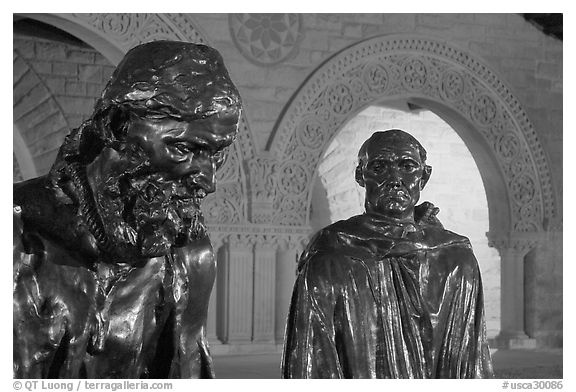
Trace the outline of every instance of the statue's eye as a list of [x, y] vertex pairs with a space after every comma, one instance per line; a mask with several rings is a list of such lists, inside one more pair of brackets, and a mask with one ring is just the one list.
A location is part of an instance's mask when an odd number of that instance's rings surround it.
[[368, 169], [375, 173], [380, 173], [385, 169], [385, 165], [384, 162], [377, 160], [370, 162]]
[[187, 143], [181, 142], [178, 142], [170, 144], [167, 147], [170, 152], [175, 155], [184, 156], [182, 155], [187, 155], [192, 151], [192, 147]]
[[400, 168], [406, 171], [410, 172], [416, 169], [418, 166], [417, 162], [414, 161], [410, 159], [405, 159], [400, 162]]

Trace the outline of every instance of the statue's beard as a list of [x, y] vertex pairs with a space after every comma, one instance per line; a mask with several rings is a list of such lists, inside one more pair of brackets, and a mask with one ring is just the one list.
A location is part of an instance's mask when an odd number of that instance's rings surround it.
[[171, 247], [178, 247], [183, 246], [206, 235], [206, 231], [200, 208], [200, 198], [197, 193], [191, 193], [180, 181], [170, 181], [157, 174], [150, 174], [136, 178], [118, 177], [105, 184], [105, 189], [97, 199], [98, 209], [103, 223], [104, 229], [114, 253], [126, 262], [135, 259], [163, 256], [169, 253]]

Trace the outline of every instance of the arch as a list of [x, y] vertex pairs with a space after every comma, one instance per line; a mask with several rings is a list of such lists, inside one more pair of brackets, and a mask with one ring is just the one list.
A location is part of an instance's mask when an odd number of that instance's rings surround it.
[[[97, 50], [114, 65], [118, 64], [128, 50], [140, 43], [164, 39], [209, 44], [206, 38], [196, 27], [191, 17], [185, 14], [131, 14], [21, 14], [24, 16], [50, 24], [79, 38]], [[252, 136], [245, 115], [241, 115], [237, 143], [231, 146], [228, 162], [219, 172], [219, 192], [206, 200], [206, 216], [213, 229], [218, 230], [219, 226], [247, 222], [248, 218], [247, 196], [247, 181], [242, 162], [255, 156], [255, 149]]]
[[271, 152], [282, 163], [278, 169], [278, 182], [276, 192], [276, 219], [286, 225], [307, 225], [315, 170], [326, 146], [347, 120], [365, 107], [386, 100], [400, 101], [432, 110], [455, 128], [472, 152], [485, 182], [491, 215], [490, 232], [494, 234], [542, 232], [555, 213], [555, 202], [547, 160], [537, 136], [524, 110], [503, 81], [486, 65], [469, 53], [439, 40], [421, 37], [392, 35], [375, 37], [356, 44], [335, 55], [312, 74], [298, 91], [288, 106], [274, 131], [270, 145]]
[[13, 124], [13, 151], [15, 159], [19, 169], [22, 180], [26, 180], [37, 176], [37, 170], [29, 150], [28, 149], [17, 126]]
[[13, 54], [14, 63], [13, 72], [13, 122], [14, 128], [13, 151], [20, 167], [23, 179], [45, 174], [56, 156], [59, 146], [69, 129], [69, 125], [60, 106], [42, 79], [15, 48]]

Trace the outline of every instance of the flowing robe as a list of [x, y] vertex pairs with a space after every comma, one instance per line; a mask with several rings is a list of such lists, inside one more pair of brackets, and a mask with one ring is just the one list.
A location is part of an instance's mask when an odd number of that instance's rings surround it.
[[397, 226], [366, 215], [360, 215], [344, 221], [340, 221], [320, 231], [311, 242], [301, 258], [288, 318], [282, 366], [283, 378], [489, 378], [493, 373], [485, 328], [482, 287], [479, 269], [468, 239], [438, 227], [421, 225]]

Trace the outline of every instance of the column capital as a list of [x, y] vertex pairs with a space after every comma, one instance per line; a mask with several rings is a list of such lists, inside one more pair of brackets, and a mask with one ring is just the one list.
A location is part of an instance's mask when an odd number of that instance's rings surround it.
[[274, 213], [274, 202], [276, 195], [276, 187], [278, 160], [273, 156], [265, 153], [251, 159], [246, 162], [250, 180], [250, 218], [252, 223], [271, 223]]
[[538, 246], [542, 238], [542, 233], [525, 233], [521, 232], [499, 233], [493, 233], [489, 232], [486, 233], [488, 240], [488, 245], [498, 250], [501, 255], [505, 252], [512, 252], [523, 255], [527, 254], [531, 250]]

